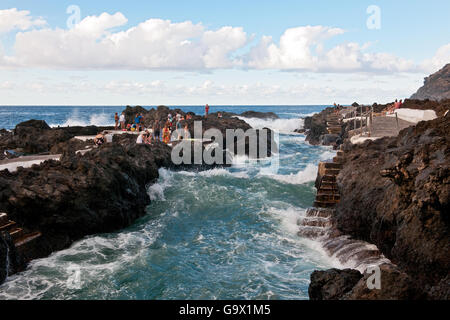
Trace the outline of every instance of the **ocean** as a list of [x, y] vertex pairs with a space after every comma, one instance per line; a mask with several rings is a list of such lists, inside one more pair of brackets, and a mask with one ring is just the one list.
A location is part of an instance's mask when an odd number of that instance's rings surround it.
[[[315, 270], [346, 267], [326, 254], [319, 243], [298, 236], [298, 221], [313, 204], [316, 191], [314, 187], [318, 163], [333, 157], [336, 153], [328, 147], [308, 145], [304, 136], [293, 132], [302, 126], [304, 117], [321, 111], [327, 106], [212, 106], [210, 113], [221, 110], [239, 113], [250, 110], [277, 113], [279, 120], [243, 119], [256, 128], [268, 127], [280, 131], [280, 169], [275, 175], [267, 170], [268, 162], [250, 162], [246, 159], [235, 159], [233, 167], [196, 173], [187, 171], [175, 172], [160, 168], [160, 179], [147, 190], [152, 202], [147, 209], [147, 214], [127, 229], [112, 233], [87, 237], [73, 244], [70, 248], [53, 254], [49, 257], [32, 261], [26, 271], [10, 277], [0, 288], [0, 299], [185, 299], [189, 300], [206, 299], [307, 299], [310, 274]], [[96, 125], [113, 125], [113, 113], [122, 111], [124, 107], [40, 107], [0, 107], [0, 127], [11, 129], [19, 122], [31, 119], [43, 119], [51, 126]], [[184, 110], [203, 114], [203, 106], [175, 106]]]

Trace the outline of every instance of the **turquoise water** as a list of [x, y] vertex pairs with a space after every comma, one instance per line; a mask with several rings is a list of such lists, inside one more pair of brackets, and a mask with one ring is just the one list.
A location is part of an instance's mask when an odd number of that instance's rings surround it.
[[76, 243], [70, 248], [43, 259], [33, 261], [25, 272], [11, 277], [0, 288], [0, 299], [308, 299], [309, 278], [312, 271], [336, 266], [321, 249], [320, 244], [298, 237], [297, 221], [313, 203], [315, 194], [314, 184], [318, 161], [332, 157], [334, 153], [325, 147], [311, 146], [304, 141], [304, 136], [290, 132], [292, 127], [301, 125], [300, 117], [317, 110], [298, 107], [287, 110], [280, 107], [276, 111], [285, 119], [278, 121], [246, 120], [254, 127], [270, 126], [280, 130], [280, 170], [275, 173], [268, 171], [269, 161], [251, 162], [245, 159], [236, 159], [232, 168], [212, 170], [198, 173], [184, 171], [177, 172], [161, 169], [159, 181], [147, 189], [152, 202], [147, 209], [147, 214], [126, 230], [114, 233], [88, 237]]

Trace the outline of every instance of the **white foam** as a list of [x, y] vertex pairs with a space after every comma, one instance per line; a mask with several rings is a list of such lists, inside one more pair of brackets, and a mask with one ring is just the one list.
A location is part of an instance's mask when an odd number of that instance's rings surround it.
[[164, 191], [169, 187], [172, 185], [171, 182], [173, 178], [173, 173], [169, 170], [160, 167], [159, 172], [159, 178], [158, 182], [148, 187], [147, 193], [152, 201], [158, 200], [165, 201]]
[[320, 160], [323, 161], [333, 159], [335, 156], [336, 158], [337, 153], [336, 151], [328, 150], [327, 150], [320, 155]]
[[252, 128], [256, 129], [260, 129], [267, 128], [283, 133], [291, 133], [298, 129], [303, 128], [304, 123], [304, 119], [297, 118], [289, 119], [265, 119], [253, 118], [237, 117], [242, 120], [243, 120], [249, 124]]
[[282, 182], [290, 184], [303, 184], [314, 181], [317, 179], [318, 166], [312, 164], [308, 164], [306, 168], [302, 170], [295, 174], [284, 175], [274, 174], [270, 174], [270, 171], [263, 170], [262, 169], [258, 175], [262, 176], [266, 176], [276, 180]]
[[114, 126], [114, 117], [110, 114], [103, 113], [97, 114], [93, 114], [87, 119], [81, 117], [78, 110], [76, 109], [63, 124], [51, 124], [50, 127], [56, 127], [60, 126], [62, 127], [85, 126]]

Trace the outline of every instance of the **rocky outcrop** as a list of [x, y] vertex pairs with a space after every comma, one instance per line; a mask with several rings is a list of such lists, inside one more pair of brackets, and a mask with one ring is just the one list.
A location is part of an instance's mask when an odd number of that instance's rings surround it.
[[448, 64], [442, 68], [442, 69], [426, 78], [425, 79], [424, 86], [419, 89], [414, 95], [412, 95], [411, 99], [425, 100], [430, 99], [428, 100], [439, 101], [445, 99], [450, 99], [450, 64]]
[[309, 289], [309, 295], [311, 300], [411, 300], [424, 298], [423, 294], [412, 278], [395, 266], [391, 264], [384, 264], [380, 266], [380, 276], [378, 286], [374, 277], [374, 273], [367, 273], [363, 275], [359, 271], [350, 269], [341, 270], [333, 269], [313, 272], [311, 276], [311, 283]]
[[310, 299], [313, 300], [339, 300], [357, 284], [363, 276], [359, 271], [350, 269], [341, 270], [337, 269], [332, 269], [324, 271], [314, 271], [311, 275], [311, 283], [308, 290]]
[[74, 150], [66, 150], [60, 162], [49, 161], [29, 169], [20, 169], [14, 173], [6, 171], [0, 172], [0, 211], [8, 212], [10, 217], [21, 224], [24, 228], [42, 231], [42, 236], [39, 240], [41, 251], [38, 256], [45, 256], [53, 251], [65, 248], [74, 241], [86, 235], [117, 230], [127, 226], [138, 217], [143, 215], [150, 200], [146, 192], [146, 185], [155, 181], [158, 177], [158, 168], [164, 166], [170, 167], [170, 148], [162, 143], [158, 143], [152, 146], [131, 144], [126, 146], [118, 144], [109, 144], [93, 150], [83, 156], [75, 155]]
[[279, 119], [279, 118], [275, 113], [271, 112], [262, 112], [250, 111], [246, 111], [248, 112], [244, 112], [240, 115], [243, 117], [250, 118], [269, 119]]
[[397, 265], [398, 269], [386, 269], [386, 282], [391, 287], [389, 292], [384, 293], [368, 292], [362, 284], [352, 289], [352, 293], [345, 296], [349, 299], [410, 299], [421, 298], [438, 299], [449, 295], [450, 288], [448, 277], [450, 264], [450, 115], [432, 121], [422, 122], [401, 132], [398, 137], [380, 139], [359, 145], [344, 144], [344, 165], [337, 180], [342, 198], [336, 208], [334, 222], [342, 233], [377, 245], [384, 255]]
[[[12, 173], [7, 170], [0, 171], [0, 212], [7, 212], [10, 219], [15, 221], [25, 231], [39, 231], [40, 236], [35, 241], [34, 249], [21, 260], [22, 254], [10, 257], [9, 262], [21, 259], [15, 267], [9, 264], [9, 274], [22, 270], [29, 260], [46, 256], [55, 251], [66, 248], [76, 241], [87, 235], [115, 231], [128, 226], [145, 213], [145, 209], [150, 202], [146, 187], [157, 180], [159, 168], [202, 170], [218, 166], [216, 164], [186, 165], [175, 165], [171, 159], [172, 148], [160, 142], [155, 142], [151, 145], [136, 145], [136, 135], [126, 134], [113, 136], [113, 142], [87, 152], [83, 155], [75, 153], [91, 143], [72, 139], [73, 135], [90, 135], [91, 131], [97, 133], [98, 128], [69, 128], [51, 129], [42, 121], [30, 121], [18, 125], [13, 134], [6, 131], [4, 137], [5, 146], [21, 147], [28, 152], [51, 152], [62, 154], [60, 161], [51, 160], [27, 169], [21, 168]], [[246, 122], [236, 118], [220, 119], [212, 117], [207, 119], [194, 115], [192, 119], [187, 121], [192, 131], [194, 120], [202, 121], [203, 131], [212, 128], [219, 129], [224, 135], [224, 146], [226, 146], [226, 129], [241, 129], [245, 131], [251, 128]], [[0, 238], [0, 277], [4, 277], [7, 266], [5, 253], [9, 247], [5, 246], [5, 238]], [[157, 118], [165, 119], [170, 111], [167, 107], [160, 107], [156, 110], [148, 111], [146, 120]], [[273, 135], [268, 133], [267, 141], [273, 141]], [[134, 109], [128, 107], [128, 114], [134, 114]], [[248, 139], [244, 144], [249, 150]], [[267, 154], [270, 155], [270, 143]]]
[[0, 136], [0, 153], [5, 155], [6, 150], [14, 150], [20, 153], [26, 154], [55, 153], [53, 154], [59, 153], [58, 145], [66, 142], [76, 136], [86, 136], [95, 135], [105, 130], [114, 128], [108, 127], [98, 127], [94, 126], [84, 127], [76, 127], [50, 128], [45, 121], [39, 120], [30, 120], [25, 122], [18, 124], [12, 132], [5, 131]]
[[310, 117], [306, 117], [304, 123], [304, 128], [306, 131], [306, 141], [313, 145], [319, 145], [322, 143], [322, 139], [324, 135], [328, 134], [327, 125], [327, 116], [334, 112], [334, 108], [327, 108], [321, 112]]

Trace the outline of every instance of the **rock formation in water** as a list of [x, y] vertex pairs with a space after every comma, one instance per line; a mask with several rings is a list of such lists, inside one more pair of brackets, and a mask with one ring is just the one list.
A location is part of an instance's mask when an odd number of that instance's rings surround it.
[[445, 99], [450, 99], [450, 62], [440, 70], [426, 78], [425, 79], [424, 86], [419, 89], [414, 95], [412, 95], [411, 99], [426, 100], [439, 101]]
[[[4, 279], [9, 268], [9, 274], [23, 270], [29, 260], [46, 256], [55, 251], [63, 249], [85, 236], [119, 230], [130, 225], [138, 218], [145, 214], [145, 208], [151, 203], [146, 188], [159, 178], [158, 169], [162, 167], [174, 169], [210, 169], [219, 165], [203, 163], [199, 165], [175, 165], [171, 159], [172, 148], [160, 142], [155, 142], [151, 145], [136, 145], [136, 135], [130, 134], [117, 135], [113, 137], [113, 142], [94, 148], [83, 155], [75, 153], [92, 143], [71, 139], [76, 135], [94, 135], [98, 133], [98, 127], [50, 129], [45, 122], [32, 120], [18, 125], [13, 133], [5, 131], [0, 138], [0, 145], [4, 148], [20, 148], [26, 153], [41, 152], [49, 152], [62, 154], [60, 161], [51, 160], [27, 169], [21, 168], [12, 173], [7, 170], [0, 171], [0, 212], [5, 212], [24, 232], [39, 231], [42, 235], [34, 241], [33, 250], [25, 253], [16, 253], [7, 233], [0, 235], [0, 284]], [[201, 121], [204, 130], [215, 128], [224, 134], [223, 146], [226, 147], [226, 129], [240, 129], [244, 131], [251, 128], [247, 123], [236, 118], [220, 119], [212, 117], [207, 119], [193, 115], [193, 119], [186, 121], [192, 131], [194, 120]], [[169, 109], [161, 107], [146, 114], [146, 121], [156, 118], [166, 119]], [[270, 156], [270, 142], [274, 139], [270, 130], [267, 136], [261, 136], [258, 130], [259, 139], [263, 137], [269, 144], [267, 156]], [[137, 112], [139, 108], [127, 108], [128, 117]], [[249, 151], [249, 139], [244, 138], [245, 151]], [[206, 148], [203, 144], [202, 151]]]
[[[84, 127], [70, 127], [50, 128], [45, 121], [39, 120], [30, 120], [25, 122], [18, 124], [15, 129], [11, 132], [4, 130], [0, 135], [0, 154], [4, 154], [6, 150], [14, 150], [20, 153], [27, 154], [52, 153], [52, 148], [63, 142], [64, 143], [76, 136], [82, 136], [95, 135], [107, 129], [114, 129], [111, 127], [98, 127], [94, 126]], [[55, 149], [54, 152], [59, 154], [59, 150]]]
[[[337, 179], [342, 199], [337, 206], [334, 219], [337, 227], [343, 233], [377, 245], [384, 255], [397, 265], [398, 269], [386, 266], [382, 267], [382, 282], [383, 290], [368, 290], [364, 278], [352, 290], [334, 297], [341, 299], [448, 299], [450, 292], [449, 272], [450, 268], [450, 114], [432, 121], [422, 122], [401, 132], [398, 137], [385, 138], [358, 145], [344, 144], [344, 165]], [[337, 277], [332, 270], [330, 274], [314, 280], [311, 285], [315, 292], [321, 292], [322, 278]], [[337, 288], [332, 290], [342, 292], [347, 290], [346, 286], [344, 291]]]
[[304, 128], [306, 131], [306, 141], [313, 145], [318, 145], [322, 144], [324, 136], [328, 134], [327, 125], [327, 116], [334, 112], [334, 108], [327, 108], [321, 112], [310, 117], [306, 117], [304, 123]]

